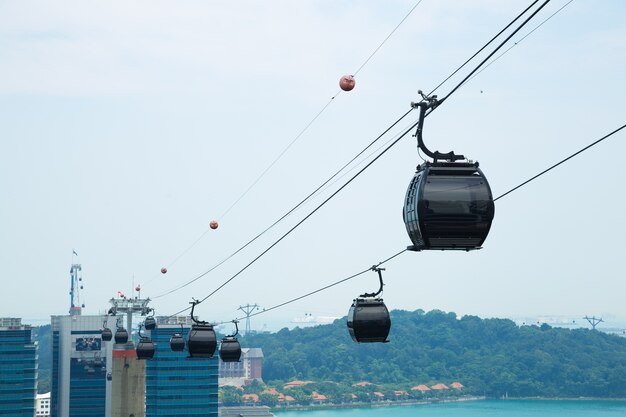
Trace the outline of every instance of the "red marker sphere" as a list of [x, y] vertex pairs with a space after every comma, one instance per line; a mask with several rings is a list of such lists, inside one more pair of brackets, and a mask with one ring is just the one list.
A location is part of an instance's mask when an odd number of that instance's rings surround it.
[[341, 77], [339, 84], [340, 88], [344, 91], [351, 91], [355, 86], [355, 80], [353, 76], [351, 75], [345, 75]]
[[166, 267], [162, 267], [161, 269], [161, 273], [163, 274], [167, 273], [167, 269]]
[[210, 228], [214, 230], [218, 228], [219, 225], [217, 221], [213, 220], [210, 223]]

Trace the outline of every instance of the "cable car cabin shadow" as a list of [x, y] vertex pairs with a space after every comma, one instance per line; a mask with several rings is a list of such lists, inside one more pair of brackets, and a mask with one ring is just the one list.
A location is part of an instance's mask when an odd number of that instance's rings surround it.
[[419, 166], [407, 190], [403, 212], [403, 218], [413, 245], [407, 249], [417, 251], [433, 249], [442, 250], [468, 250], [480, 249], [489, 232], [495, 211], [492, 193], [487, 180], [476, 163], [444, 162], [428, 162]]

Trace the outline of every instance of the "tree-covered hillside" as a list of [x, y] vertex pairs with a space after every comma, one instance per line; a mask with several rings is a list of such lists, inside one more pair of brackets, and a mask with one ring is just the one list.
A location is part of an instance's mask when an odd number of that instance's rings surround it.
[[273, 334], [251, 334], [242, 339], [243, 347], [262, 347], [264, 354], [263, 376], [266, 381], [283, 381], [302, 379], [351, 383], [366, 381], [382, 384], [393, 383], [407, 388], [419, 384], [459, 381], [466, 387], [466, 392], [494, 397], [505, 395], [520, 397], [538, 396], [547, 397], [626, 397], [626, 339], [586, 329], [571, 330], [544, 325], [519, 327], [508, 319], [483, 319], [468, 315], [457, 320], [456, 314], [433, 311], [425, 313], [421, 310], [411, 312], [394, 310], [391, 314], [393, 320], [389, 344], [356, 344], [350, 338], [343, 318], [330, 325], [291, 330], [285, 329]]

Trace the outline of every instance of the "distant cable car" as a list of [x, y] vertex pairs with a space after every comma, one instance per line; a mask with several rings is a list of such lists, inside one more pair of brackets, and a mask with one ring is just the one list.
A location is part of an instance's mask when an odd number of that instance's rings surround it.
[[136, 347], [137, 359], [153, 359], [155, 352], [155, 346], [153, 342], [150, 337], [143, 336], [141, 333], [142, 326], [140, 324], [139, 329], [139, 333], [140, 339]]
[[113, 377], [112, 379], [112, 373], [110, 372], [108, 373], [107, 373], [106, 377], [107, 381], [112, 381]]
[[182, 334], [182, 324], [181, 327], [181, 333], [176, 333], [171, 336], [169, 342], [171, 351], [177, 352], [184, 351], [185, 346], [185, 342], [183, 337]]
[[391, 327], [391, 321], [388, 309], [381, 298], [374, 298], [382, 292], [383, 287], [382, 272], [383, 268], [379, 268], [375, 266], [371, 269], [379, 274], [380, 288], [376, 293], [368, 293], [360, 295], [353, 303], [349, 310], [347, 324], [350, 335], [355, 342], [364, 343], [380, 342], [384, 343], [388, 342], [387, 338]]
[[219, 356], [223, 362], [239, 362], [241, 355], [241, 348], [240, 343], [236, 337], [238, 333], [238, 327], [237, 322], [235, 319], [233, 322], [236, 327], [236, 332], [232, 335], [226, 336], [222, 339], [219, 351]]
[[194, 300], [191, 304], [192, 304], [191, 318], [194, 323], [188, 334], [187, 343], [187, 349], [190, 357], [205, 358], [213, 358], [217, 345], [217, 340], [215, 332], [212, 325], [207, 322], [196, 320], [193, 314], [195, 306], [200, 303]]
[[435, 96], [427, 97], [420, 91], [424, 100], [419, 103], [411, 103], [415, 107], [420, 107], [420, 116], [416, 133], [419, 149], [434, 159], [434, 162], [427, 162], [417, 167], [417, 171], [410, 183], [404, 200], [403, 217], [408, 234], [413, 244], [407, 248], [414, 251], [429, 250], [468, 250], [480, 249], [489, 232], [495, 212], [493, 197], [488, 181], [476, 163], [458, 161], [466, 158], [462, 155], [456, 155], [452, 152], [445, 153], [431, 152], [424, 144], [422, 135], [424, 118], [426, 110], [435, 108], [439, 103]]
[[162, 274], [166, 274], [167, 273], [167, 269], [166, 267], [162, 267], [160, 271]]
[[112, 340], [113, 334], [110, 328], [104, 327], [101, 332], [101, 337], [103, 341], [107, 342]]
[[218, 228], [219, 226], [218, 222], [216, 220], [212, 220], [210, 223], [210, 228], [214, 230]]
[[117, 344], [124, 344], [128, 342], [128, 338], [129, 336], [127, 330], [120, 325], [121, 318], [118, 318], [117, 324], [117, 328], [114, 337], [116, 345]]
[[148, 330], [154, 330], [156, 327], [156, 321], [154, 317], [152, 316], [147, 316], [144, 322], [145, 329]]

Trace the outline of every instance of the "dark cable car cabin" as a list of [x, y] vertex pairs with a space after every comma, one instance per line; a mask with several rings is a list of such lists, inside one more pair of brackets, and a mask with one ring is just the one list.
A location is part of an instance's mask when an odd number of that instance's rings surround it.
[[220, 357], [223, 362], [239, 362], [241, 355], [241, 348], [240, 343], [236, 337], [232, 336], [225, 336], [221, 342], [219, 353]]
[[238, 329], [237, 320], [232, 320], [236, 327], [236, 332], [232, 335], [225, 336], [222, 340], [220, 346], [219, 355], [223, 362], [239, 362], [241, 355], [241, 348], [240, 343], [236, 337], [238, 333]]
[[115, 343], [120, 344], [124, 344], [128, 342], [128, 332], [122, 327], [118, 327], [114, 335]]
[[217, 340], [215, 332], [212, 325], [199, 323], [193, 324], [187, 339], [187, 347], [190, 357], [207, 358], [213, 358], [217, 345]]
[[172, 335], [169, 342], [171, 351], [177, 352], [184, 351], [185, 346], [185, 342], [183, 336], [179, 333], [175, 333], [177, 334]]
[[350, 335], [355, 342], [363, 343], [378, 342], [388, 342], [387, 338], [390, 330], [391, 324], [390, 316], [387, 308], [382, 299], [376, 299], [356, 298], [349, 310], [347, 325]]
[[188, 334], [187, 343], [188, 352], [190, 357], [205, 358], [211, 358], [213, 357], [217, 347], [217, 340], [215, 332], [212, 325], [204, 321], [199, 321], [195, 319], [193, 312], [196, 304], [200, 303], [197, 301], [193, 301], [192, 304], [191, 318], [194, 323]]
[[378, 272], [380, 281], [380, 288], [378, 292], [369, 294], [363, 294], [358, 298], [353, 301], [348, 314], [347, 325], [350, 335], [355, 342], [362, 343], [370, 343], [379, 342], [384, 343], [388, 342], [387, 338], [389, 334], [391, 326], [391, 321], [388, 309], [381, 298], [374, 298], [382, 292], [383, 285], [382, 276], [382, 268], [372, 267], [374, 271]]
[[102, 340], [107, 342], [112, 340], [113, 336], [113, 334], [111, 330], [109, 328], [105, 327], [104, 327], [101, 332], [101, 336]]
[[413, 244], [406, 249], [418, 251], [431, 249], [448, 250], [467, 250], [480, 249], [489, 232], [495, 212], [493, 197], [487, 179], [478, 167], [478, 163], [458, 162], [466, 158], [462, 155], [457, 155], [453, 152], [443, 153], [438, 151], [432, 152], [424, 144], [422, 135], [424, 118], [426, 110], [433, 110], [440, 103], [436, 96], [428, 97], [419, 91], [423, 99], [420, 103], [412, 103], [412, 107], [420, 107], [420, 114], [416, 135], [419, 149], [434, 160], [417, 167], [417, 171], [410, 183], [404, 200], [403, 217], [409, 236]]
[[137, 359], [153, 359], [155, 352], [155, 346], [151, 338], [141, 335], [142, 324], [139, 327], [139, 335], [140, 339], [136, 347], [136, 351]]
[[403, 216], [407, 231], [413, 244], [409, 249], [418, 251], [430, 249], [451, 250], [467, 250], [480, 249], [489, 232], [495, 211], [492, 193], [486, 178], [476, 163], [430, 163], [420, 165], [408, 188], [404, 205]]
[[156, 328], [156, 321], [153, 316], [149, 316], [145, 319], [144, 323], [145, 329], [148, 330], [152, 330]]

